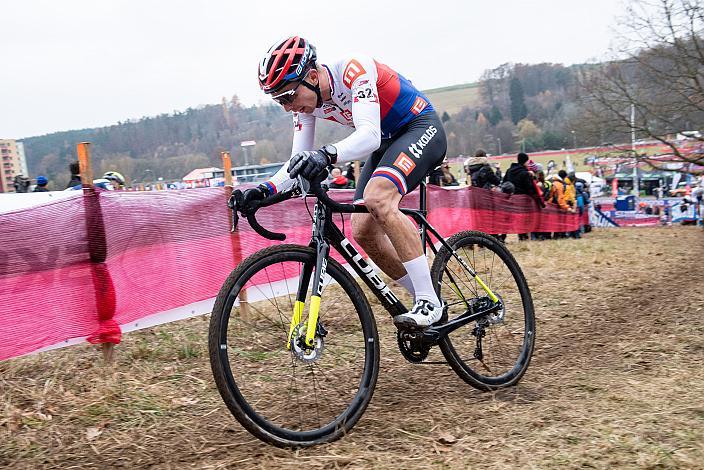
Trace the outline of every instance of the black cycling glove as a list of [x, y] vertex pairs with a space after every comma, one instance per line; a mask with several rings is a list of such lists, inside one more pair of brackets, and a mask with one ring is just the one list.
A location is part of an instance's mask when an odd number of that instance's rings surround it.
[[237, 190], [235, 191], [241, 193], [235, 196], [236, 200], [241, 211], [246, 212], [250, 210], [250, 206], [252, 202], [262, 200], [269, 195], [269, 189], [264, 185], [259, 185], [258, 187], [246, 189], [244, 192]]
[[325, 171], [327, 166], [331, 164], [329, 157], [320, 150], [313, 151], [305, 151], [297, 153], [291, 158], [287, 170], [291, 179], [300, 176], [309, 181], [314, 179], [319, 176]]

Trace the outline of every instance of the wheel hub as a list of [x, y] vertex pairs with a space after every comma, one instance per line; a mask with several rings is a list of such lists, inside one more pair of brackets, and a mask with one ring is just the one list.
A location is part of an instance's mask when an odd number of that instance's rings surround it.
[[325, 330], [319, 325], [314, 338], [312, 347], [305, 344], [307, 327], [305, 323], [301, 323], [293, 329], [290, 340], [291, 350], [296, 359], [304, 363], [312, 363], [318, 360], [322, 355], [324, 348], [324, 334], [320, 334]]
[[492, 325], [503, 323], [505, 314], [505, 306], [502, 299], [500, 295], [497, 295], [498, 299], [498, 303], [500, 306], [500, 308], [487, 316], [488, 323]]

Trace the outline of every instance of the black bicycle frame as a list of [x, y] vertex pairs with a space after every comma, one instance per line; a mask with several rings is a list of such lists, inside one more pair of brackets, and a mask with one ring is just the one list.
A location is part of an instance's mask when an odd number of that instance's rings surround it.
[[[322, 285], [322, 277], [325, 273], [325, 266], [331, 245], [336, 249], [381, 302], [382, 306], [393, 316], [406, 313], [408, 310], [374, 269], [355, 248], [332, 220], [332, 210], [322, 202], [318, 201], [315, 206], [313, 216], [313, 234], [310, 246], [316, 248], [317, 257], [314, 284], [318, 286], [317, 292], [320, 296]], [[426, 189], [424, 181], [420, 189], [420, 209], [400, 208], [401, 212], [412, 217], [418, 225], [424, 253], [428, 245], [435, 255], [438, 251], [428, 237], [428, 231], [449, 250], [454, 253], [452, 249], [438, 232], [426, 219], [427, 209]], [[476, 311], [468, 307], [466, 312], [449, 322], [437, 327], [426, 330], [426, 335], [441, 337], [465, 324], [498, 310], [501, 306], [493, 305], [489, 308]], [[455, 282], [451, 274], [446, 271], [451, 282]]]
[[[371, 290], [392, 317], [409, 311], [345, 236], [332, 220], [333, 208], [335, 213], [368, 213], [367, 207], [362, 206], [338, 203], [330, 199], [319, 186], [313, 193], [318, 197], [313, 214], [313, 232], [309, 246], [316, 250], [316, 265], [313, 273], [313, 266], [305, 265], [300, 278], [297, 295], [297, 300], [304, 302], [308, 290], [311, 274], [313, 274], [314, 295], [320, 296], [322, 292], [330, 246], [336, 249]], [[420, 191], [420, 209], [400, 208], [401, 212], [413, 218], [418, 225], [424, 254], [428, 245], [435, 255], [438, 251], [428, 237], [429, 231], [473, 277], [475, 273], [462, 259], [427, 220], [427, 206], [426, 183], [422, 181]], [[429, 341], [435, 342], [454, 330], [470, 322], [481, 318], [502, 308], [502, 302], [492, 302], [490, 306], [476, 311], [467, 299], [463, 299], [467, 307], [466, 311], [451, 321], [423, 330], [423, 336]], [[283, 240], [285, 235], [270, 232], [257, 223], [253, 213], [249, 213], [248, 220], [251, 226], [260, 234], [270, 239]], [[447, 275], [451, 282], [457, 284], [450, 272], [446, 270]], [[275, 199], [268, 204], [274, 203]], [[282, 195], [281, 200], [286, 196]]]

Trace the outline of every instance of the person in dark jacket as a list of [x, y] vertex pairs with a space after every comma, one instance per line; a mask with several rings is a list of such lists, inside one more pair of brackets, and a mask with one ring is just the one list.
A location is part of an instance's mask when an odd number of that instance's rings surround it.
[[429, 184], [440, 186], [457, 186], [459, 184], [454, 176], [451, 172], [448, 160], [445, 158], [440, 166], [431, 172], [429, 176]]
[[[356, 177], [355, 173], [354, 162], [347, 162], [344, 170], [341, 174], [346, 177], [348, 181], [347, 187], [354, 190], [356, 183]], [[362, 168], [364, 162], [361, 162], [360, 169]]]
[[464, 164], [466, 173], [473, 186], [485, 189], [490, 189], [499, 185], [501, 181], [499, 179], [489, 163], [485, 151], [481, 149], [476, 151], [475, 156], [467, 159]]
[[[515, 188], [514, 194], [524, 194], [536, 198], [538, 197], [536, 186], [532, 175], [526, 167], [529, 160], [528, 155], [522, 152], [517, 155], [517, 162], [512, 163], [508, 170], [505, 173], [503, 181], [512, 183]], [[529, 240], [529, 234], [525, 233], [519, 235], [519, 240]]]
[[526, 194], [532, 196], [537, 196], [537, 192], [533, 182], [533, 178], [526, 166], [526, 164], [529, 160], [528, 155], [522, 152], [517, 155], [517, 162], [512, 163], [511, 165], [504, 175], [504, 181], [510, 181], [515, 187], [515, 194]]
[[48, 188], [47, 187], [48, 183], [48, 179], [44, 176], [38, 176], [36, 179], [36, 185], [33, 191], [34, 192], [48, 192]]
[[71, 173], [71, 178], [66, 188], [71, 188], [82, 183], [80, 175], [80, 169], [78, 161], [74, 161], [69, 164], [69, 168]]

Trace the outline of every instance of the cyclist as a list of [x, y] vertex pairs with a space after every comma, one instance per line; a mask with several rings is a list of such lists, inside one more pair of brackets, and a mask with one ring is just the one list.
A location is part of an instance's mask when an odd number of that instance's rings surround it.
[[[120, 190], [125, 188], [126, 181], [124, 177], [121, 173], [114, 171], [107, 171], [101, 178], [95, 179], [93, 181], [94, 186], [106, 190]], [[80, 184], [67, 188], [67, 190], [80, 190], [83, 186]]]
[[[415, 304], [407, 314], [395, 316], [394, 322], [399, 326], [426, 327], [441, 319], [444, 306], [432, 285], [428, 263], [414, 224], [399, 209], [399, 204], [404, 195], [416, 188], [424, 177], [442, 162], [447, 148], [446, 136], [441, 122], [428, 99], [406, 79], [387, 66], [365, 55], [357, 55], [326, 64], [318, 63], [315, 48], [303, 38], [294, 36], [275, 43], [259, 63], [259, 82], [261, 89], [288, 112], [293, 112], [293, 137], [292, 158], [272, 179], [243, 193], [244, 205], [292, 186], [294, 178], [301, 176], [308, 180], [321, 176], [330, 165], [354, 160], [367, 159], [356, 185], [355, 204], [366, 204], [370, 214], [352, 214], [353, 236], [381, 269], [414, 295]], [[314, 150], [315, 119], [326, 119], [354, 128], [354, 132], [342, 140]]]

